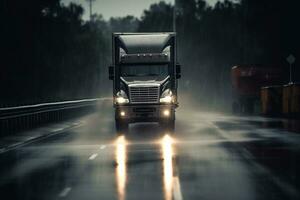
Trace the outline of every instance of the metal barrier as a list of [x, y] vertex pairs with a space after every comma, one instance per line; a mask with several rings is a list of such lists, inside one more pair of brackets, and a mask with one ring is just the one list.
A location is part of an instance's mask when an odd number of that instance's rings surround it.
[[97, 99], [87, 99], [72, 101], [57, 102], [49, 103], [45, 103], [33, 105], [14, 107], [0, 108], [0, 137], [14, 133], [18, 131], [32, 128], [42, 124], [52, 122], [59, 121], [65, 119], [82, 115], [92, 111], [96, 106], [98, 102], [104, 100], [102, 97]]

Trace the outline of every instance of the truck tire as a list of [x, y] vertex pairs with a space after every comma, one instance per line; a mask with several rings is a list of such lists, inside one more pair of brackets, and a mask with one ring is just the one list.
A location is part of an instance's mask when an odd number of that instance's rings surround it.
[[117, 133], [119, 134], [123, 134], [127, 133], [129, 128], [129, 124], [126, 122], [118, 120], [115, 121], [116, 129]]
[[173, 132], [174, 134], [175, 128], [175, 120], [167, 120], [169, 121], [162, 122], [161, 125], [164, 130], [165, 131], [172, 134]]

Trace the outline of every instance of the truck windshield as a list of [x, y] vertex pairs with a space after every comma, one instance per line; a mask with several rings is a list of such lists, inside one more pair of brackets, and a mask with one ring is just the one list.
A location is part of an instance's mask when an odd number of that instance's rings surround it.
[[168, 74], [168, 65], [166, 64], [161, 64], [157, 65], [125, 65], [121, 66], [121, 76], [125, 77], [132, 76], [167, 76]]

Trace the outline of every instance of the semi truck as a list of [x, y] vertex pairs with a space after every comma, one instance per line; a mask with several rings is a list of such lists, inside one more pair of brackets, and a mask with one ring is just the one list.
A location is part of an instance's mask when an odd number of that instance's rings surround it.
[[266, 86], [270, 86], [279, 85], [283, 84], [284, 78], [284, 71], [282, 67], [275, 66], [253, 65], [240, 65], [232, 67], [231, 71], [232, 89], [233, 94], [232, 97], [232, 109], [234, 113], [241, 113], [250, 114], [256, 111], [255, 105], [260, 106], [260, 96], [261, 88]]
[[115, 123], [117, 132], [127, 132], [130, 123], [149, 122], [158, 122], [164, 128], [174, 132], [175, 124], [175, 110], [178, 106], [178, 93], [177, 95], [178, 80], [181, 76], [181, 66], [177, 63], [176, 42], [176, 33], [173, 32], [169, 33], [112, 33], [112, 64], [109, 68], [109, 79], [113, 81], [113, 102], [115, 113]]

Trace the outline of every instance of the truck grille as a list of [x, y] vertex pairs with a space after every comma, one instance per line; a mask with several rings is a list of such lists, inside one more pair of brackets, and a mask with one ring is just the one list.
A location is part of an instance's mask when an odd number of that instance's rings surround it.
[[130, 86], [129, 89], [129, 95], [131, 103], [158, 103], [159, 99], [159, 86]]

